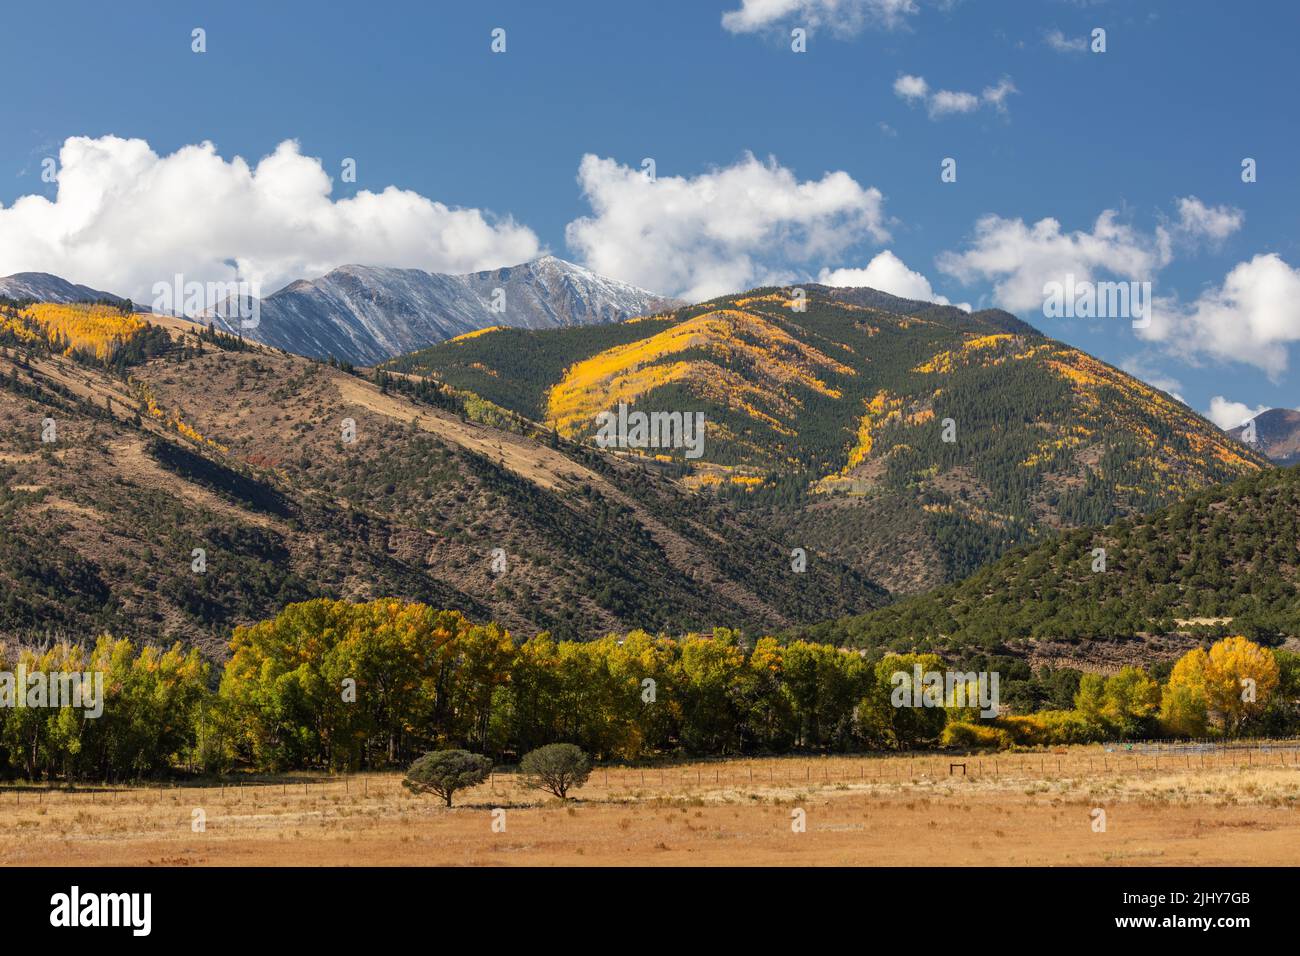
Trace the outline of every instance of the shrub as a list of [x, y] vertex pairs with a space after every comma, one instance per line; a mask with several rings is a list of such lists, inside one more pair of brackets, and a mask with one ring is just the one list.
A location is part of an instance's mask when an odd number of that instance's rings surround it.
[[1073, 710], [1046, 710], [1030, 715], [1010, 716], [999, 719], [998, 724], [1009, 732], [1016, 744], [1023, 746], [1041, 746], [1081, 744], [1108, 739], [1106, 729], [1102, 723]]
[[488, 757], [462, 750], [445, 750], [428, 753], [417, 759], [408, 770], [403, 785], [414, 793], [433, 793], [443, 798], [449, 808], [452, 804], [453, 795], [457, 790], [481, 784], [492, 771], [492, 761]]
[[558, 743], [544, 746], [529, 752], [523, 757], [520, 767], [525, 783], [532, 788], [545, 790], [562, 799], [566, 799], [569, 789], [583, 786], [591, 773], [591, 763], [587, 754], [574, 744]]
[[950, 723], [945, 727], [941, 737], [941, 745], [946, 746], [964, 748], [1005, 748], [1012, 745], [1011, 733], [996, 726], [958, 721]]

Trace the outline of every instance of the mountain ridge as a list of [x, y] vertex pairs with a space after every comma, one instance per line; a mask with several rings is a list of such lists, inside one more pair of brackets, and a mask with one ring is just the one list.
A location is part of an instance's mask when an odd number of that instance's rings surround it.
[[673, 306], [674, 300], [601, 275], [548, 254], [521, 264], [466, 274], [431, 273], [424, 270], [344, 264], [315, 279], [298, 279], [261, 300], [258, 327], [244, 330], [238, 320], [222, 318], [240, 312], [219, 304], [208, 317], [223, 330], [311, 358], [332, 358], [366, 366], [466, 333], [495, 325], [536, 328], [605, 323]]
[[22, 272], [0, 278], [0, 297], [16, 300], [27, 300], [63, 304], [88, 301], [100, 301], [121, 302], [125, 301], [122, 297], [72, 282], [54, 274], [42, 272]]
[[[1300, 464], [1300, 411], [1284, 408], [1275, 408], [1264, 411], [1240, 426], [1228, 430], [1228, 434], [1264, 455], [1281, 466]], [[1254, 426], [1254, 442], [1245, 441], [1245, 432], [1252, 422]]]
[[494, 329], [394, 359], [383, 367], [466, 391], [578, 442], [594, 441], [599, 413], [625, 405], [630, 411], [700, 413], [707, 419], [705, 451], [696, 461], [673, 449], [621, 449], [620, 453], [658, 462], [688, 485], [767, 512], [793, 544], [812, 540], [896, 593], [912, 593], [964, 576], [1011, 545], [1055, 528], [1104, 521], [1157, 507], [1191, 491], [1265, 467], [1266, 461], [1174, 398], [1000, 310], [974, 311], [897, 299], [876, 290], [766, 287], [608, 326], [549, 330]]
[[472, 418], [460, 395], [381, 374], [371, 378], [201, 327], [153, 324], [154, 316], [103, 316], [117, 334], [94, 351], [62, 349], [64, 326], [112, 309], [73, 308], [52, 314], [47, 325], [22, 322], [0, 304], [0, 634], [18, 641], [108, 631], [149, 641], [184, 640], [220, 657], [231, 627], [276, 613], [285, 603], [317, 596], [419, 599], [503, 623], [522, 638], [544, 630], [575, 639], [642, 627], [673, 633], [724, 625], [764, 631], [886, 600], [883, 590], [825, 556], [804, 575], [791, 575], [786, 549], [767, 530], [718, 504], [684, 494], [674, 482], [634, 462]]

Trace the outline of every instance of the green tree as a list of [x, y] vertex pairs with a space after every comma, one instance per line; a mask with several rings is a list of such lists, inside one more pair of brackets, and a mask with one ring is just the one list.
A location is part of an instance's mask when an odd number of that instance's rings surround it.
[[1142, 669], [1129, 666], [1107, 680], [1103, 692], [1103, 717], [1122, 739], [1136, 736], [1149, 729], [1160, 707], [1161, 695], [1159, 684]]
[[432, 793], [444, 799], [446, 806], [451, 807], [454, 793], [459, 790], [475, 786], [486, 780], [492, 770], [492, 761], [488, 757], [463, 750], [445, 750], [428, 753], [418, 759], [409, 767], [402, 785], [414, 793]]
[[529, 752], [522, 759], [520, 769], [525, 784], [531, 788], [544, 790], [563, 800], [567, 799], [568, 790], [584, 786], [593, 768], [590, 759], [582, 749], [570, 743], [554, 743]]

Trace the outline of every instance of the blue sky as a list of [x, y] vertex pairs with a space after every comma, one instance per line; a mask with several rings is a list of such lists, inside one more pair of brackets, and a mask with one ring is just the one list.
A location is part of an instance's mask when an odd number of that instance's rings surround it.
[[[1300, 246], [1295, 44], [1300, 11], [1293, 3], [852, 0], [669, 0], [653, 4], [589, 3], [225, 3], [27, 4], [6, 11], [5, 54], [10, 94], [0, 106], [0, 274], [39, 268], [138, 298], [154, 278], [236, 263], [272, 286], [349, 261], [453, 271], [507, 263], [546, 250], [659, 292], [700, 295], [764, 281], [836, 280], [885, 254], [868, 275], [906, 292], [921, 281], [952, 302], [1007, 307], [1047, 332], [1139, 373], [1206, 413], [1215, 397], [1249, 406], [1299, 406], [1288, 358], [1300, 331]], [[1125, 319], [1045, 318], [1040, 286], [1069, 272], [1081, 278], [1152, 281], [1157, 322], [1142, 335]], [[234, 157], [255, 165], [289, 140], [298, 145], [250, 180]], [[1098, 26], [1107, 30], [1104, 54], [1078, 48]], [[44, 158], [58, 158], [62, 182], [41, 181]], [[807, 52], [790, 50], [794, 27], [808, 29]], [[957, 160], [957, 182], [940, 182], [940, 162]], [[178, 151], [207, 141], [212, 152], [175, 161]], [[1257, 160], [1257, 182], [1242, 183], [1242, 158]], [[506, 53], [492, 53], [490, 32], [506, 29]], [[653, 157], [658, 182], [642, 182], [642, 158]], [[191, 30], [206, 30], [206, 53], [193, 53]], [[341, 181], [343, 159], [356, 160], [356, 183]], [[148, 142], [136, 151], [104, 137]]]

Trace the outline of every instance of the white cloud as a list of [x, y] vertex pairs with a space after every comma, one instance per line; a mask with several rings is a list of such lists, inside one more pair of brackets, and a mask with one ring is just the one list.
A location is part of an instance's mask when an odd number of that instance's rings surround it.
[[[1032, 224], [991, 215], [979, 219], [967, 250], [943, 252], [937, 260], [939, 270], [966, 283], [978, 280], [992, 281], [995, 304], [1016, 312], [1042, 309], [1045, 285], [1050, 282], [1094, 282], [1103, 277], [1155, 283], [1158, 273], [1172, 261], [1176, 244], [1198, 240], [1220, 242], [1243, 226], [1244, 213], [1229, 206], [1208, 207], [1194, 196], [1177, 200], [1177, 218], [1147, 233], [1119, 221], [1116, 210], [1104, 210], [1089, 231], [1064, 232], [1058, 220], [1046, 217]], [[1155, 298], [1148, 326], [1134, 326], [1136, 335], [1191, 363], [1206, 359], [1240, 362], [1256, 366], [1276, 380], [1288, 368], [1290, 344], [1300, 340], [1300, 273], [1275, 254], [1263, 254], [1236, 265], [1219, 286], [1205, 290], [1189, 304], [1167, 296]]]
[[252, 166], [238, 156], [226, 161], [208, 141], [159, 157], [143, 139], [69, 137], [61, 148], [56, 199], [31, 194], [0, 210], [0, 273], [44, 271], [148, 303], [153, 284], [183, 273], [187, 280], [222, 281], [235, 278], [229, 263], [237, 263], [244, 279], [261, 283], [264, 295], [293, 279], [320, 274], [348, 262], [455, 272], [471, 271], [520, 262], [536, 255], [540, 246], [533, 231], [508, 219], [494, 219], [478, 209], [452, 208], [411, 191], [390, 186], [381, 192], [359, 191], [353, 198], [331, 199], [331, 181], [318, 159], [302, 156], [295, 142], [287, 141]]
[[747, 33], [759, 31], [782, 23], [814, 29], [826, 26], [839, 36], [851, 36], [870, 26], [891, 30], [904, 26], [908, 18], [920, 12], [914, 0], [741, 0], [741, 8], [724, 12], [721, 24], [731, 33]]
[[929, 113], [933, 119], [955, 113], [965, 113], [972, 112], [978, 109], [980, 105], [980, 98], [968, 92], [957, 92], [945, 90], [939, 90], [929, 100]]
[[981, 94], [982, 101], [993, 106], [998, 112], [1005, 112], [1005, 103], [1007, 96], [1018, 91], [1009, 77], [1004, 77], [995, 85], [984, 89]]
[[789, 282], [791, 265], [836, 256], [863, 239], [886, 240], [888, 235], [880, 190], [863, 187], [844, 171], [826, 173], [820, 180], [800, 181], [772, 158], [765, 164], [749, 154], [733, 165], [691, 177], [659, 177], [654, 182], [640, 171], [588, 153], [581, 161], [577, 180], [594, 213], [568, 223], [566, 242], [590, 269], [655, 291], [698, 301], [761, 284]]
[[1045, 34], [1045, 42], [1052, 50], [1062, 53], [1081, 53], [1086, 52], [1088, 45], [1086, 38], [1067, 38], [1061, 30], [1055, 29]]
[[1073, 275], [1076, 281], [1093, 281], [1096, 274], [1107, 273], [1138, 281], [1153, 281], [1156, 272], [1171, 260], [1171, 242], [1167, 231], [1158, 226], [1154, 234], [1144, 234], [1117, 220], [1118, 212], [1105, 209], [1089, 231], [1064, 232], [1056, 218], [1044, 218], [1029, 226], [1021, 219], [1007, 219], [991, 214], [977, 221], [971, 246], [965, 252], [944, 252], [936, 259], [940, 270], [966, 283], [979, 279], [994, 281], [994, 297], [997, 304], [1014, 312], [1042, 308], [1045, 283]]
[[979, 94], [964, 91], [938, 90], [932, 91], [929, 83], [920, 75], [900, 74], [893, 84], [893, 90], [896, 96], [911, 104], [925, 102], [930, 119], [938, 119], [949, 115], [975, 112], [984, 106], [990, 106], [1000, 113], [1005, 113], [1007, 96], [1019, 92], [1010, 77], [1003, 77], [997, 84], [987, 87]]
[[1208, 207], [1194, 195], [1177, 199], [1178, 218], [1174, 226], [1175, 233], [1192, 241], [1204, 239], [1213, 244], [1218, 244], [1241, 228], [1244, 222], [1244, 212], [1237, 208], [1224, 205]]
[[[885, 250], [875, 256], [865, 268], [822, 269], [817, 281], [824, 285], [838, 287], [866, 287], [904, 298], [938, 303], [944, 305], [953, 304], [945, 297], [935, 293], [928, 279], [920, 273], [910, 269], [891, 251]], [[957, 303], [958, 307], [968, 312], [972, 310], [969, 303]]]
[[1241, 426], [1247, 421], [1268, 410], [1269, 406], [1261, 405], [1252, 409], [1246, 404], [1229, 400], [1222, 396], [1213, 396], [1206, 417], [1221, 429], [1228, 430]]
[[903, 74], [896, 79], [893, 88], [895, 95], [906, 100], [924, 99], [929, 91], [929, 85], [923, 77]]
[[1255, 365], [1275, 380], [1288, 368], [1290, 344], [1300, 339], [1300, 272], [1271, 252], [1237, 264], [1218, 286], [1205, 291], [1189, 305], [1173, 299], [1157, 299], [1150, 327], [1137, 330], [1144, 338], [1160, 343], [1169, 351], [1192, 362], [1205, 357]]

